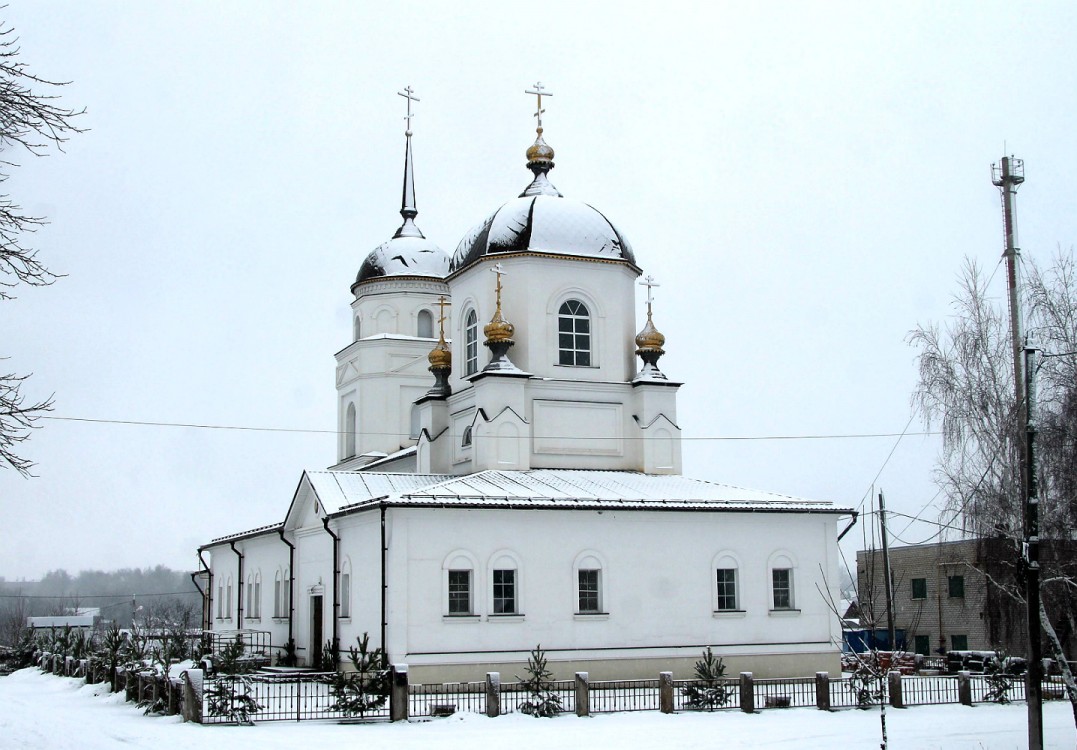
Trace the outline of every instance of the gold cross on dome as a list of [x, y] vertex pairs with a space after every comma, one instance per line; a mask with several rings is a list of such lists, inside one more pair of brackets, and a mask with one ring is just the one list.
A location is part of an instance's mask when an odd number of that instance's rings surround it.
[[525, 91], [526, 94], [536, 95], [537, 101], [536, 111], [534, 115], [537, 119], [537, 127], [542, 128], [542, 115], [545, 111], [542, 107], [542, 96], [553, 96], [552, 92], [548, 92], [544, 90], [544, 85], [540, 82], [536, 82], [532, 88]]
[[501, 263], [499, 262], [489, 269], [497, 275], [496, 288], [496, 307], [498, 312], [500, 312], [501, 304], [502, 282], [502, 276], [506, 274]]
[[445, 305], [450, 304], [442, 294], [438, 300], [439, 310], [440, 308], [439, 316], [440, 338], [444, 339], [444, 322], [446, 321], [445, 310]]
[[655, 281], [653, 276], [649, 275], [642, 279], [639, 283], [647, 288], [647, 299], [646, 299], [648, 311], [648, 315], [650, 316], [653, 299], [652, 289], [661, 285]]
[[397, 92], [397, 94], [407, 99], [407, 113], [405, 118], [407, 122], [407, 135], [411, 136], [411, 119], [414, 115], [411, 108], [411, 103], [421, 101], [413, 95], [414, 91], [410, 85], [405, 87], [403, 91]]

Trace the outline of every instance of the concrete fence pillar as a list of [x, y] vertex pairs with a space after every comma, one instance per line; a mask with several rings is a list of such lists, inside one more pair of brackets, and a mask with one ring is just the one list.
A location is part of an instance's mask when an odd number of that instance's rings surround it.
[[202, 701], [204, 674], [202, 669], [188, 669], [182, 673], [181, 678], [183, 682], [183, 695], [181, 712], [184, 721], [202, 723]]
[[962, 705], [973, 706], [971, 684], [971, 671], [958, 671], [958, 691], [959, 701]]
[[815, 679], [816, 705], [819, 710], [827, 711], [831, 711], [830, 684], [830, 680], [829, 673], [825, 671], [816, 672]]
[[751, 713], [755, 712], [754, 678], [752, 672], [741, 672], [739, 689], [740, 693], [740, 705], [742, 712]]
[[132, 701], [137, 701], [138, 681], [138, 674], [130, 671], [125, 671], [125, 700], [129, 702]]
[[501, 700], [500, 677], [499, 672], [488, 672], [486, 675], [486, 716], [493, 718], [499, 716], [501, 712]]
[[390, 708], [390, 721], [407, 721], [409, 717], [409, 673], [407, 664], [393, 664], [390, 671], [391, 679]]
[[896, 670], [890, 670], [888, 675], [889, 703], [893, 708], [905, 708], [902, 691], [902, 676], [900, 671]]
[[590, 715], [589, 698], [589, 674], [586, 672], [575, 672], [575, 694], [576, 714], [581, 717]]
[[74, 667], [75, 661], [73, 657], [69, 656], [65, 656], [63, 663], [63, 674], [66, 676], [74, 676]]

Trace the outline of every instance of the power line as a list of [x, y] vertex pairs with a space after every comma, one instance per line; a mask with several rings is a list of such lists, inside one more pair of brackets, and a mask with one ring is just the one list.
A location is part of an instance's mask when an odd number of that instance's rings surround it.
[[[255, 432], [272, 432], [310, 434], [326, 434], [343, 435], [348, 433], [344, 431], [295, 428], [265, 427], [155, 421], [72, 417], [41, 415], [42, 419], [98, 424], [242, 431]], [[940, 435], [939, 431], [908, 432], [898, 432], [773, 435], [695, 436], [681, 436], [681, 441], [752, 441], [797, 440], [872, 439], [896, 437]], [[551, 439], [566, 440], [590, 440], [609, 439], [609, 435], [582, 436], [578, 435], [566, 436], [545, 436]], [[356, 435], [410, 437], [402, 433], [365, 431]], [[627, 440], [640, 440], [651, 439], [645, 436], [623, 436], [616, 439]]]
[[147, 593], [100, 595], [64, 594], [56, 595], [42, 595], [0, 594], [0, 598], [5, 599], [64, 599], [75, 600], [98, 599], [127, 599], [139, 597], [145, 598], [150, 597], [173, 596], [181, 595], [198, 594], [197, 590], [193, 589], [187, 591]]

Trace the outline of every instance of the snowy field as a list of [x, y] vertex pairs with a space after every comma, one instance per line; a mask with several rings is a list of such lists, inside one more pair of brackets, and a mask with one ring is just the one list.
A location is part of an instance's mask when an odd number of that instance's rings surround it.
[[[88, 686], [75, 679], [45, 674], [31, 667], [0, 679], [0, 749], [5, 750], [111, 750], [117, 747], [153, 750], [187, 750], [200, 747], [225, 747], [231, 750], [279, 750], [314, 746], [322, 750], [369, 748], [463, 750], [485, 747], [510, 747], [514, 750], [585, 747], [596, 750], [632, 748], [799, 748], [804, 750], [879, 747], [878, 711], [845, 710], [828, 714], [811, 709], [772, 710], [749, 716], [733, 710], [710, 714], [665, 715], [655, 712], [611, 714], [582, 719], [568, 714], [551, 720], [511, 714], [494, 719], [469, 714], [419, 723], [354, 725], [272, 722], [251, 727], [207, 726], [181, 723], [179, 717], [148, 717], [102, 685]], [[997, 750], [1026, 747], [1025, 705], [929, 706], [887, 711], [891, 748]], [[1069, 703], [1053, 702], [1045, 706], [1046, 748], [1075, 748], [1075, 733]]]

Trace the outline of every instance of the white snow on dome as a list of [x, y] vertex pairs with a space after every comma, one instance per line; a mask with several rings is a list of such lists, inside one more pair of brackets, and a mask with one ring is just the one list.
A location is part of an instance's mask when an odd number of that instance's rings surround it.
[[453, 257], [450, 270], [456, 271], [487, 255], [512, 252], [538, 252], [574, 256], [619, 259], [635, 264], [634, 254], [628, 241], [603, 214], [588, 204], [551, 195], [525, 195], [505, 203], [482, 223], [468, 232], [458, 246]]
[[413, 237], [403, 236], [394, 238], [377, 247], [365, 259], [356, 278], [356, 284], [377, 278], [393, 276], [426, 276], [443, 278], [449, 273], [450, 257], [432, 241], [422, 237]]

